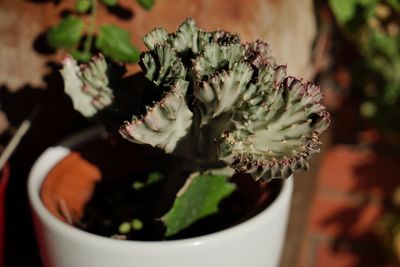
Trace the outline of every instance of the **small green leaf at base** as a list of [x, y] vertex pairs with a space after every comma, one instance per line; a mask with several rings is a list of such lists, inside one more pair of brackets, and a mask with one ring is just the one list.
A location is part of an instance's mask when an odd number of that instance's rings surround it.
[[129, 32], [118, 27], [114, 25], [103, 25], [100, 29], [99, 33], [97, 37], [95, 45], [99, 49], [107, 56], [117, 61], [131, 62], [136, 63], [139, 59], [139, 53], [138, 49], [131, 44]]
[[191, 175], [183, 187], [178, 193], [174, 203], [170, 211], [161, 218], [166, 227], [166, 232], [165, 236], [169, 237], [179, 232], [192, 224], [198, 220], [217, 212], [220, 201], [231, 194], [236, 188], [236, 186], [228, 181], [229, 176], [206, 174], [201, 175], [197, 173]]
[[65, 18], [57, 25], [51, 28], [47, 34], [47, 40], [50, 45], [55, 48], [72, 48], [76, 46], [79, 42], [81, 38], [83, 32], [84, 24], [82, 20], [73, 16]]

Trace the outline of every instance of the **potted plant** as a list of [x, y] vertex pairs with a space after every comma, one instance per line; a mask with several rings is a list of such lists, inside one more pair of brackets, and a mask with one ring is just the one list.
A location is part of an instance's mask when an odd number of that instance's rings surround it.
[[[125, 176], [125, 166], [136, 178], [131, 181], [130, 193], [134, 196], [129, 204], [118, 204], [109, 211], [114, 214], [119, 210], [128, 209], [135, 215], [120, 221], [109, 239], [70, 226], [62, 220], [86, 229], [92, 220], [82, 220], [82, 206], [96, 199], [96, 189], [93, 194], [94, 183], [105, 173], [66, 147], [51, 147], [40, 157], [30, 173], [29, 193], [43, 258], [47, 266], [143, 266], [277, 266], [285, 232], [292, 187], [292, 179], [276, 183], [270, 180], [289, 178], [293, 172], [308, 167], [307, 159], [318, 150], [318, 136], [329, 125], [329, 116], [321, 102], [320, 88], [311, 83], [303, 84], [300, 80], [286, 75], [286, 67], [276, 64], [267, 44], [261, 41], [241, 45], [239, 36], [224, 31], [206, 32], [198, 29], [193, 19], [187, 19], [174, 34], [158, 27], [143, 38], [149, 50], [141, 55], [140, 62], [143, 72], [134, 76], [125, 76], [121, 66], [114, 63], [107, 64], [103, 56], [96, 56], [89, 64], [80, 66], [69, 56], [64, 59], [62, 72], [66, 92], [71, 98], [75, 108], [92, 121], [101, 122], [111, 129], [119, 128], [119, 133], [130, 142], [114, 139], [125, 152], [96, 152], [100, 145], [94, 142], [86, 151], [95, 156], [107, 153], [108, 172], [115, 176]], [[240, 199], [247, 199], [251, 206], [232, 222], [214, 230], [200, 229], [200, 237], [187, 232], [196, 225], [214, 225], [207, 218], [213, 217], [229, 198], [239, 191]], [[56, 195], [76, 177], [84, 194], [64, 193], [61, 198]], [[277, 183], [279, 190], [276, 196], [267, 197], [263, 194], [265, 187]], [[108, 205], [108, 197], [99, 196], [99, 210]], [[107, 184], [98, 191], [111, 191], [114, 185]], [[231, 216], [226, 212], [217, 219], [223, 221]], [[147, 218], [148, 213], [161, 215], [151, 220]], [[84, 173], [88, 181], [78, 178], [78, 172]], [[86, 137], [94, 134], [90, 131], [82, 134]], [[128, 161], [122, 168], [120, 161]], [[123, 184], [121, 191], [130, 186]], [[107, 220], [106, 225], [115, 224]]]

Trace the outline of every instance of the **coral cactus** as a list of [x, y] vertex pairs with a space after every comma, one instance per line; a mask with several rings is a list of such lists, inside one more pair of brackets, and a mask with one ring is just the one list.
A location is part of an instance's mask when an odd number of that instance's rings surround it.
[[312, 154], [318, 151], [319, 135], [329, 124], [329, 116], [321, 102], [322, 95], [319, 87], [299, 80], [286, 74], [286, 66], [277, 64], [268, 45], [260, 40], [242, 45], [239, 36], [224, 31], [206, 32], [198, 29], [193, 19], [187, 19], [174, 34], [158, 27], [143, 38], [149, 51], [142, 53], [139, 63], [143, 71], [131, 78], [124, 77], [119, 65], [107, 64], [103, 56], [96, 56], [89, 64], [80, 66], [70, 57], [65, 58], [62, 71], [66, 93], [71, 97], [74, 107], [85, 116], [95, 121], [100, 121], [112, 128], [117, 128], [124, 138], [135, 143], [150, 145], [163, 150], [184, 162], [179, 167], [184, 175], [191, 174], [185, 179], [173, 174], [167, 179], [175, 190], [168, 195], [176, 194], [172, 208], [160, 218], [166, 227], [166, 236], [172, 236], [196, 221], [217, 211], [219, 202], [237, 188], [228, 181], [234, 172], [250, 174], [254, 179], [267, 181], [277, 178], [287, 178], [295, 171], [309, 167], [307, 161]]
[[[168, 34], [164, 29], [157, 28], [144, 37], [144, 42], [150, 51], [142, 53], [140, 61], [144, 76], [152, 83], [153, 90], [160, 96], [147, 105], [143, 114], [133, 114], [132, 120], [123, 124], [119, 130], [123, 137], [135, 143], [146, 144], [163, 149], [167, 153], [184, 154], [198, 164], [200, 171], [208, 168], [214, 164], [221, 165], [226, 164], [238, 172], [250, 173], [255, 179], [269, 180], [275, 178], [286, 178], [299, 169], [304, 169], [308, 167], [307, 161], [312, 154], [318, 151], [318, 135], [329, 126], [329, 116], [321, 102], [322, 95], [319, 87], [311, 83], [305, 83], [286, 74], [286, 66], [276, 64], [268, 44], [260, 41], [241, 45], [239, 36], [222, 31], [206, 32], [197, 28], [193, 19], [187, 19], [175, 33]], [[65, 60], [62, 73], [65, 79], [66, 91], [74, 100], [75, 107], [85, 115], [89, 117], [95, 116], [96, 112], [111, 104], [113, 96], [108, 84], [107, 67], [102, 56], [96, 58], [87, 66], [80, 69], [70, 57]]]

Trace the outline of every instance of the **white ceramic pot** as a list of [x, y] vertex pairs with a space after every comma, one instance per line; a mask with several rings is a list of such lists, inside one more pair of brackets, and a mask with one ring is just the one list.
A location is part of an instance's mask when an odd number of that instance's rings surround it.
[[40, 198], [40, 188], [45, 177], [55, 164], [69, 154], [69, 149], [59, 146], [47, 149], [37, 161], [30, 174], [28, 189], [41, 254], [45, 267], [176, 267], [275, 267], [279, 265], [280, 257], [284, 242], [293, 187], [293, 178], [291, 177], [285, 181], [281, 191], [272, 204], [266, 209], [254, 217], [234, 227], [208, 235], [183, 240], [150, 242], [140, 241], [124, 241], [98, 236], [73, 227], [55, 218], [45, 207]]

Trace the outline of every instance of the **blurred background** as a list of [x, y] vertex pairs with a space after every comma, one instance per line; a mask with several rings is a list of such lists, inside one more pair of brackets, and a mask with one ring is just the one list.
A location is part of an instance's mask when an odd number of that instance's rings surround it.
[[[138, 52], [144, 48], [140, 37], [158, 25], [172, 31], [188, 16], [195, 18], [199, 27], [207, 30], [222, 29], [239, 33], [243, 41], [266, 40], [271, 46], [278, 63], [287, 64], [289, 74], [321, 84], [325, 97], [325, 102], [332, 116], [332, 125], [323, 137], [322, 152], [311, 161], [310, 171], [297, 174], [289, 228], [281, 267], [359, 267], [400, 266], [400, 0], [233, 0], [227, 1], [193, 0], [0, 0], [0, 148], [2, 152], [25, 119], [31, 122], [30, 127], [6, 165], [10, 174], [3, 202], [5, 206], [5, 240], [5, 259], [8, 267], [41, 267], [33, 231], [26, 189], [27, 176], [34, 161], [46, 147], [55, 144], [74, 132], [89, 126], [88, 122], [73, 110], [71, 101], [64, 95], [59, 63], [65, 53], [70, 53], [80, 61], [87, 61], [92, 53], [100, 51], [110, 57], [127, 63], [131, 72], [137, 71]], [[4, 177], [0, 187], [5, 187]]]

